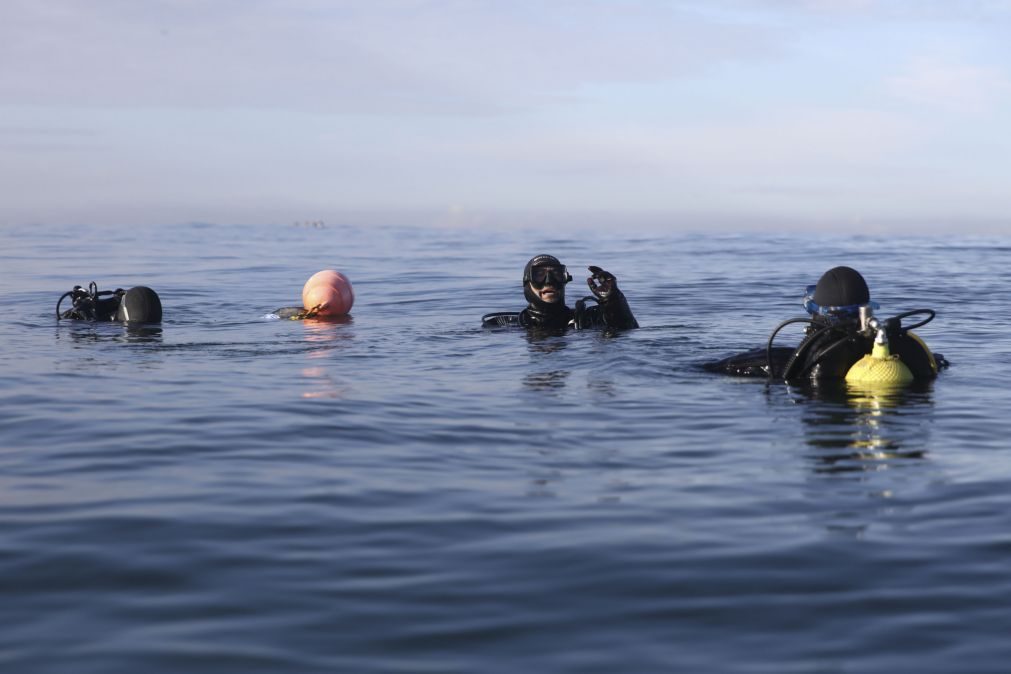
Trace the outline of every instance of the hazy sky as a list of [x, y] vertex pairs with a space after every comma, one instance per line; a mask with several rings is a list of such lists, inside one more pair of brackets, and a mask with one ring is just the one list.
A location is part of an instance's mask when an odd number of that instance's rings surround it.
[[803, 224], [822, 229], [875, 228], [886, 223], [1011, 231], [1011, 0], [205, 0], [1, 0], [0, 5], [0, 223], [289, 222], [404, 211], [437, 221], [481, 223], [575, 217], [666, 223], [672, 226]]

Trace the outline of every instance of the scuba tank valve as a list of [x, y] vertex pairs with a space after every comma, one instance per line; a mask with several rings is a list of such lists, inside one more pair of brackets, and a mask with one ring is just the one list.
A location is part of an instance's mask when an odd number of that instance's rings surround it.
[[907, 384], [913, 380], [912, 372], [897, 356], [890, 353], [887, 334], [884, 323], [871, 316], [866, 316], [861, 310], [861, 323], [866, 325], [865, 331], [874, 333], [875, 337], [871, 353], [864, 356], [849, 369], [845, 378], [847, 382], [861, 384], [882, 385], [902, 385]]

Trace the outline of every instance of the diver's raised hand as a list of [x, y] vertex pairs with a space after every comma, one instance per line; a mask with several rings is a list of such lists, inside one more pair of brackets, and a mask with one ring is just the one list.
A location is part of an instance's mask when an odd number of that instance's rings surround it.
[[599, 267], [593, 266], [589, 266], [588, 268], [592, 275], [587, 280], [588, 287], [598, 301], [603, 302], [608, 300], [617, 288], [617, 280], [615, 276]]

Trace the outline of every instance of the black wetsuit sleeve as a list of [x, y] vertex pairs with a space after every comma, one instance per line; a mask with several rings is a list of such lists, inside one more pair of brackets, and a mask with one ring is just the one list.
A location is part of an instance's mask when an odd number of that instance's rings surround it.
[[590, 328], [630, 329], [639, 327], [635, 318], [623, 293], [619, 289], [615, 288], [607, 300], [591, 306], [585, 306], [588, 300], [598, 301], [592, 295], [577, 302], [574, 320], [576, 327], [581, 329]]
[[486, 328], [503, 327], [518, 326], [522, 325], [519, 312], [496, 312], [487, 314], [482, 317], [482, 327]]
[[[709, 372], [738, 376], [757, 377], [769, 377], [768, 367], [769, 355], [767, 349], [763, 347], [730, 356], [719, 360], [702, 363], [701, 368]], [[778, 375], [784, 371], [787, 364], [794, 353], [795, 349], [788, 347], [773, 347], [771, 355], [773, 372]]]

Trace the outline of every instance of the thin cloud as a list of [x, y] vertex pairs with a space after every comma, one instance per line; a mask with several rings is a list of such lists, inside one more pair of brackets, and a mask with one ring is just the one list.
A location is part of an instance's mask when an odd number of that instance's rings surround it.
[[28, 219], [105, 220], [113, 212], [145, 219], [287, 221], [352, 209], [423, 209], [458, 203], [464, 210], [589, 208], [612, 212], [738, 213], [743, 218], [856, 212], [907, 215], [973, 207], [983, 217], [1007, 212], [1005, 117], [998, 114], [1009, 101], [1005, 3], [842, 0], [369, 0], [149, 0], [47, 0], [7, 0], [0, 4], [0, 63], [0, 107], [0, 182], [7, 187], [4, 211]]
[[383, 0], [358, 3], [264, 0], [246, 3], [135, 3], [8, 0], [0, 14], [0, 61], [19, 65], [0, 72], [0, 104], [177, 107], [241, 107], [403, 115], [415, 113], [482, 114], [529, 108], [601, 83], [654, 81], [699, 74], [718, 64], [767, 57], [778, 52], [777, 40], [767, 29], [711, 18], [656, 2], [426, 2]]
[[770, 10], [788, 12], [808, 12], [829, 14], [863, 16], [877, 18], [899, 18], [919, 20], [960, 19], [968, 21], [985, 20], [1011, 16], [1011, 0], [710, 0], [710, 6], [727, 5], [740, 8], [745, 7], [754, 10]]
[[937, 108], [952, 112], [985, 113], [994, 110], [1011, 92], [1011, 80], [1006, 73], [995, 67], [960, 64], [952, 64], [923, 61], [909, 66], [906, 71], [887, 80], [889, 91], [898, 98], [919, 105]]
[[0, 151], [11, 155], [54, 154], [69, 152], [91, 151], [100, 146], [100, 134], [93, 129], [72, 127], [38, 126], [24, 124], [0, 126]]

